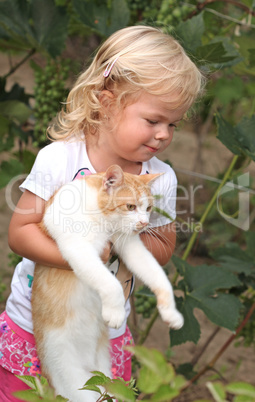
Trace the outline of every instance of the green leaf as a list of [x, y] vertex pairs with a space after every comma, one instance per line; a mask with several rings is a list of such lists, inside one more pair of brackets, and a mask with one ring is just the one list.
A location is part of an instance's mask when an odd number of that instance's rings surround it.
[[246, 232], [245, 235], [246, 243], [247, 247], [246, 251], [246, 255], [253, 260], [255, 260], [254, 252], [255, 236], [255, 232], [253, 231], [248, 231], [250, 232]]
[[26, 391], [22, 391], [14, 392], [13, 395], [17, 398], [23, 401], [32, 402], [40, 402], [42, 401], [41, 397], [37, 396], [34, 392], [35, 391], [29, 390], [24, 390]]
[[196, 56], [199, 60], [201, 64], [201, 60], [206, 63], [217, 63], [219, 64], [234, 60], [237, 57], [233, 56], [227, 56], [227, 53], [224, 47], [222, 42], [213, 42], [215, 43], [210, 43], [206, 45], [198, 47], [196, 50]]
[[210, 94], [213, 96], [217, 97], [217, 98], [222, 105], [229, 105], [230, 102], [234, 100], [239, 102], [240, 97], [244, 94], [245, 90], [245, 86], [243, 81], [240, 77], [236, 76], [237, 77], [232, 77], [231, 79], [224, 77], [220, 78], [214, 83], [212, 88], [210, 88]]
[[208, 382], [206, 385], [209, 390], [214, 398], [215, 401], [218, 402], [226, 402], [226, 393], [223, 386], [220, 382], [216, 382], [214, 383]]
[[[4, 116], [0, 114], [0, 137], [4, 136], [8, 131], [10, 122], [9, 119]], [[1, 102], [0, 104], [1, 106]], [[9, 149], [8, 147], [7, 149]]]
[[218, 261], [222, 264], [220, 265], [232, 272], [239, 273], [244, 273], [245, 275], [249, 275], [253, 273], [255, 268], [254, 253], [254, 245], [255, 237], [252, 232], [247, 232], [247, 238], [249, 238], [248, 234], [250, 233], [251, 244], [250, 245], [251, 249], [249, 255], [249, 249], [246, 251], [241, 249], [238, 244], [234, 243], [227, 243], [225, 247], [221, 247], [215, 250], [211, 253], [212, 257]]
[[108, 378], [107, 377], [103, 378], [104, 377], [97, 375], [95, 375], [89, 379], [85, 384], [86, 386], [89, 385], [89, 386], [92, 385], [100, 385], [98, 386], [104, 385], [110, 382], [111, 380]]
[[248, 49], [249, 55], [249, 64], [251, 67], [255, 67], [255, 49]]
[[151, 401], [158, 402], [166, 402], [170, 401], [174, 398], [178, 396], [180, 392], [179, 391], [178, 389], [172, 389], [170, 385], [162, 384], [154, 394], [151, 399]]
[[84, 390], [88, 390], [98, 392], [100, 394], [102, 394], [101, 390], [100, 389], [100, 388], [95, 385], [94, 385], [90, 384], [92, 385], [85, 385], [81, 388], [79, 389]]
[[[185, 339], [185, 334], [189, 325], [190, 316], [193, 322], [192, 311], [195, 307], [201, 309], [211, 321], [218, 325], [229, 329], [233, 331], [238, 323], [239, 315], [241, 304], [238, 298], [231, 294], [222, 292], [228, 289], [242, 285], [236, 275], [221, 267], [210, 265], [202, 265], [194, 267], [176, 257], [172, 259], [183, 277], [185, 297], [180, 307], [177, 305], [180, 310], [184, 315], [184, 321], [188, 320], [185, 330], [185, 325], [172, 336], [175, 332], [170, 331], [171, 341], [174, 336], [174, 341], [181, 342], [176, 339], [180, 336], [182, 341], [190, 340], [190, 335], [186, 334], [186, 340]], [[197, 330], [194, 334], [198, 335]]]
[[1, 114], [11, 120], [17, 121], [18, 123], [23, 124], [24, 124], [32, 113], [32, 110], [25, 104], [24, 103], [17, 100], [8, 100], [10, 101], [6, 101], [0, 102], [0, 106]]
[[203, 17], [203, 11], [201, 13], [194, 17], [185, 21], [180, 23], [176, 28], [175, 35], [179, 41], [180, 41], [187, 52], [195, 53], [196, 49], [202, 45], [202, 41], [201, 39], [205, 29]]
[[178, 330], [170, 329], [170, 342], [172, 346], [180, 345], [188, 341], [190, 341], [196, 344], [199, 341], [201, 334], [200, 326], [195, 316], [194, 315], [193, 311], [196, 306], [192, 298], [186, 295], [185, 299], [176, 297], [176, 301], [177, 307], [183, 316], [184, 320], [184, 324], [182, 328]]
[[37, 389], [36, 380], [35, 382], [35, 377], [26, 375], [24, 376], [16, 375], [17, 379], [18, 378], [32, 389], [35, 390]]
[[158, 350], [154, 349], [149, 349], [143, 346], [136, 346], [127, 348], [132, 351], [136, 356], [138, 360], [154, 374], [159, 376], [162, 382], [167, 382], [171, 381], [174, 377], [174, 370], [171, 364], [167, 363], [164, 357]]
[[231, 393], [237, 395], [242, 395], [253, 398], [255, 399], [255, 388], [253, 385], [243, 382], [235, 382], [231, 383], [226, 386], [226, 390]]
[[46, 50], [53, 58], [61, 53], [64, 47], [68, 31], [68, 17], [65, 8], [56, 7], [54, 0], [32, 0], [29, 2], [25, 0], [7, 0], [0, 2], [0, 25], [1, 29], [0, 34], [2, 46], [6, 40], [6, 46], [10, 42], [12, 46], [21, 49], [33, 49]]
[[89, 0], [85, 2], [81, 2], [80, 0], [73, 0], [73, 7], [76, 12], [78, 17], [83, 24], [91, 28], [99, 33], [103, 36], [109, 36], [114, 32], [118, 30], [127, 26], [129, 19], [130, 14], [129, 9], [125, 1], [126, 0], [113, 0], [110, 8], [106, 3], [102, 2], [99, 6], [94, 0]]
[[244, 118], [239, 124], [234, 127], [229, 123], [224, 120], [223, 117], [218, 114], [216, 116], [216, 121], [218, 128], [218, 134], [217, 138], [232, 152], [237, 155], [244, 155], [249, 157], [255, 160], [255, 139], [254, 135], [255, 125], [255, 114], [250, 118]]
[[30, 39], [33, 35], [29, 22], [29, 3], [25, 0], [8, 0], [0, 2], [0, 24], [1, 30], [0, 34], [8, 43], [11, 39], [14, 44], [22, 49], [26, 49], [31, 47]]
[[116, 379], [105, 385], [105, 389], [111, 394], [112, 394], [120, 401], [130, 402], [134, 402], [135, 400], [135, 395], [133, 391], [129, 388], [126, 385], [123, 381], [124, 380]]
[[6, 186], [12, 178], [22, 173], [24, 169], [22, 164], [18, 161], [15, 159], [11, 159], [8, 161], [3, 161], [0, 166], [0, 188], [2, 188]]
[[190, 363], [183, 363], [177, 367], [176, 372], [183, 375], [186, 379], [190, 379], [194, 377], [197, 373], [194, 369], [193, 365]]
[[139, 390], [145, 393], [152, 393], [156, 392], [159, 387], [162, 383], [162, 380], [160, 376], [146, 366], [144, 366], [140, 369], [139, 373], [139, 377], [137, 381], [137, 386]]
[[46, 49], [53, 58], [61, 54], [64, 49], [65, 45], [65, 41], [67, 37], [68, 31], [68, 22], [69, 18], [64, 7], [56, 7], [54, 0], [31, 0], [31, 15], [33, 22], [33, 28], [35, 37], [38, 43], [42, 48]]

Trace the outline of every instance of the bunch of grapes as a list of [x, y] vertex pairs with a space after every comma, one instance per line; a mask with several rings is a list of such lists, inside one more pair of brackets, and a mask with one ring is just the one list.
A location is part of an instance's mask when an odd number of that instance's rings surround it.
[[161, 0], [127, 0], [127, 3], [130, 10], [131, 16], [131, 23], [137, 23], [137, 20], [143, 20], [146, 24], [146, 22], [155, 21], [156, 18], [160, 7]]
[[157, 302], [155, 296], [147, 287], [143, 286], [138, 288], [138, 289], [135, 293], [135, 300], [134, 305], [135, 303], [135, 309], [137, 314], [141, 314], [144, 318], [150, 318], [151, 314], [152, 314], [156, 307]]
[[34, 94], [35, 100], [34, 113], [35, 121], [34, 133], [35, 141], [34, 145], [39, 146], [45, 143], [47, 129], [51, 121], [56, 115], [61, 108], [61, 103], [65, 100], [67, 93], [66, 86], [66, 82], [69, 75], [70, 65], [69, 60], [55, 60], [49, 59], [44, 69], [34, 64], [35, 76], [35, 83]]
[[157, 21], [163, 25], [168, 27], [168, 29], [172, 27], [172, 28], [176, 26], [182, 21], [193, 11], [195, 7], [193, 4], [187, 3], [183, 1], [177, 0], [163, 0], [157, 17]]

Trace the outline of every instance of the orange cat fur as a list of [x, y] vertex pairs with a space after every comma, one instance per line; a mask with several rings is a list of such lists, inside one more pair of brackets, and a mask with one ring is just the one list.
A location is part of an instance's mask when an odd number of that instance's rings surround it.
[[74, 402], [95, 402], [98, 396], [95, 392], [79, 390], [90, 377], [93, 370], [101, 371], [110, 376], [110, 362], [107, 326], [119, 328], [125, 318], [125, 300], [121, 284], [103, 263], [99, 257], [108, 241], [112, 242], [114, 249], [130, 271], [140, 278], [157, 296], [158, 308], [162, 318], [170, 327], [181, 328], [184, 319], [176, 309], [171, 285], [162, 268], [140, 240], [139, 233], [147, 228], [153, 204], [153, 199], [150, 189], [150, 184], [158, 175], [148, 175], [137, 176], [125, 173], [117, 165], [113, 165], [104, 173], [88, 176], [84, 179], [76, 180], [61, 187], [47, 204], [42, 223], [42, 227], [56, 242], [62, 254], [73, 270], [72, 271], [36, 265], [32, 295], [32, 308], [34, 331], [38, 353], [42, 367], [42, 372], [49, 380], [56, 392]]

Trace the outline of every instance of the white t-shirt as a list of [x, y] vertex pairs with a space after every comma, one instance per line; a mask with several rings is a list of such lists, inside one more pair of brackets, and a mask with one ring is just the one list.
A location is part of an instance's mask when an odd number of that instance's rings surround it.
[[[36, 160], [30, 173], [20, 187], [22, 191], [28, 190], [46, 201], [53, 195], [56, 190], [66, 183], [71, 181], [82, 171], [88, 170], [92, 173], [96, 173], [88, 157], [84, 141], [57, 141], [43, 148], [38, 154]], [[11, 287], [11, 293], [7, 301], [6, 311], [10, 318], [19, 326], [26, 331], [33, 333], [32, 317], [31, 310], [31, 297], [34, 269], [35, 263], [25, 258], [16, 267], [12, 280]], [[156, 206], [168, 213], [174, 220], [176, 215], [175, 212], [177, 180], [174, 172], [169, 165], [154, 157], [149, 161], [143, 163], [141, 174], [166, 172], [161, 176], [152, 184], [152, 194], [162, 195], [156, 202]], [[172, 221], [159, 213], [153, 212], [151, 215], [150, 224], [154, 227], [165, 225]], [[121, 335], [125, 332], [126, 320], [118, 330], [110, 329], [110, 339], [115, 338]], [[130, 305], [128, 300], [126, 306], [127, 318], [130, 311]]]

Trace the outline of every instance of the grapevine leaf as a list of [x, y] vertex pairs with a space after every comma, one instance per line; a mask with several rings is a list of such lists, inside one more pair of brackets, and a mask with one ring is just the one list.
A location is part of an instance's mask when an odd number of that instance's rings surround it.
[[226, 390], [231, 393], [237, 395], [242, 395], [247, 396], [251, 398], [255, 398], [255, 388], [253, 385], [243, 382], [234, 382], [232, 383], [231, 383], [226, 386]]
[[234, 60], [237, 56], [227, 56], [227, 53], [224, 47], [222, 42], [217, 42], [213, 43], [210, 43], [206, 45], [198, 47], [196, 51], [196, 55], [199, 60], [203, 59], [206, 63], [223, 63]]
[[126, 385], [121, 379], [115, 379], [105, 385], [105, 388], [109, 393], [114, 395], [118, 400], [122, 400], [126, 402], [134, 402], [135, 400], [135, 395], [133, 391], [129, 388]]
[[[8, 131], [9, 126], [10, 122], [9, 119], [4, 116], [0, 114], [0, 137], [4, 136]], [[7, 138], [7, 143], [9, 142], [9, 138]], [[7, 146], [7, 150], [8, 149], [11, 147]], [[13, 143], [13, 141], [11, 141], [11, 146]], [[1, 102], [0, 104], [1, 106]]]
[[83, 390], [88, 390], [97, 392], [101, 394], [101, 392], [100, 388], [95, 385], [91, 385], [93, 384], [89, 385], [86, 385], [80, 389]]
[[170, 340], [171, 346], [174, 346], [182, 344], [188, 341], [190, 341], [196, 344], [200, 338], [201, 332], [199, 323], [194, 315], [193, 311], [196, 306], [194, 303], [193, 299], [188, 296], [185, 299], [176, 297], [176, 302], [178, 310], [182, 313], [184, 320], [184, 324], [182, 328], [178, 331], [170, 330]]
[[218, 248], [211, 253], [212, 257], [220, 262], [222, 266], [232, 272], [239, 273], [244, 273], [245, 275], [249, 275], [253, 273], [255, 265], [254, 258], [252, 258], [252, 252], [254, 253], [254, 235], [250, 236], [253, 243], [253, 248], [250, 255], [245, 251], [240, 248], [236, 243], [227, 243], [225, 247]]
[[166, 402], [171, 401], [171, 400], [179, 395], [179, 390], [171, 387], [170, 385], [162, 384], [154, 394], [151, 399], [151, 401], [158, 402]]
[[85, 384], [86, 386], [89, 385], [99, 385], [99, 386], [107, 384], [107, 383], [111, 381], [110, 380], [109, 378], [102, 378], [104, 377], [97, 375], [95, 375], [89, 379]]
[[1, 172], [0, 179], [0, 188], [1, 188], [5, 187], [12, 178], [22, 173], [24, 169], [23, 165], [18, 161], [14, 159], [10, 159], [9, 161], [3, 161], [0, 166], [0, 174]]
[[195, 53], [196, 49], [202, 45], [201, 38], [203, 34], [205, 29], [203, 17], [203, 11], [201, 13], [186, 21], [182, 22], [176, 27], [175, 34], [180, 41], [187, 52]]
[[83, 24], [90, 27], [95, 31], [99, 33], [103, 36], [109, 36], [114, 32], [124, 27], [128, 24], [129, 18], [129, 9], [125, 1], [126, 0], [112, 0], [110, 9], [106, 3], [102, 3], [99, 5], [93, 0], [89, 0], [85, 2], [81, 2], [80, 0], [73, 0], [73, 7], [76, 12], [78, 17]]
[[244, 155], [249, 157], [255, 160], [255, 139], [254, 135], [255, 125], [255, 114], [250, 118], [244, 118], [239, 124], [234, 127], [229, 123], [223, 119], [223, 117], [218, 114], [216, 116], [216, 121], [218, 128], [218, 134], [217, 138], [232, 152], [237, 155]]
[[139, 373], [139, 377], [137, 381], [137, 386], [140, 391], [147, 393], [155, 393], [156, 391], [162, 383], [160, 376], [148, 368], [149, 367], [143, 366], [145, 367], [142, 367]]
[[23, 49], [31, 48], [30, 38], [34, 36], [33, 35], [31, 27], [29, 23], [29, 3], [25, 0], [8, 0], [0, 2], [0, 28], [1, 26], [0, 37], [8, 43], [11, 39], [13, 45], [15, 45]]
[[255, 67], [255, 49], [248, 49], [249, 55], [249, 64], [251, 67]]
[[[191, 340], [195, 342], [199, 339], [199, 335], [198, 326], [192, 313], [194, 308], [198, 308], [202, 310], [211, 321], [217, 325], [227, 328], [233, 331], [238, 323], [239, 316], [239, 312], [241, 308], [241, 302], [233, 295], [228, 293], [224, 293], [224, 290], [242, 285], [235, 274], [231, 273], [223, 267], [204, 265], [194, 267], [174, 256], [173, 261], [181, 275], [183, 276], [185, 298], [177, 300], [177, 306], [184, 317], [185, 324], [179, 331], [170, 331], [171, 343], [178, 344]], [[196, 323], [197, 324], [194, 336], [188, 333]]]
[[65, 45], [65, 41], [68, 33], [68, 16], [64, 7], [56, 7], [54, 0], [31, 0], [31, 16], [33, 20], [33, 28], [35, 37], [39, 45], [46, 49], [52, 57], [58, 56], [63, 50]]
[[245, 233], [246, 243], [247, 245], [246, 254], [255, 261], [254, 251], [255, 237], [255, 233], [254, 231], [250, 231]]
[[16, 375], [17, 379], [18, 378], [32, 389], [35, 390], [37, 389], [36, 380], [35, 382], [35, 377], [33, 376], [23, 375], [25, 376]]
[[7, 45], [10, 41], [10, 46], [22, 49], [45, 49], [53, 58], [60, 54], [64, 47], [65, 40], [68, 32], [67, 27], [68, 21], [68, 17], [64, 8], [56, 7], [54, 0], [32, 0], [29, 2], [25, 0], [8, 0], [0, 2], [0, 29], [1, 46]]
[[154, 349], [148, 349], [143, 346], [136, 346], [127, 348], [132, 351], [136, 356], [140, 362], [152, 372], [157, 375], [161, 378], [161, 382], [165, 382], [167, 383], [173, 379], [174, 375], [174, 370], [172, 366], [168, 363], [166, 361], [164, 357], [158, 350]]
[[7, 100], [9, 101], [0, 102], [1, 113], [6, 117], [12, 120], [16, 121], [21, 124], [24, 124], [32, 113], [31, 109], [26, 105], [24, 103], [17, 100]]
[[26, 391], [22, 391], [14, 392], [13, 395], [17, 398], [24, 401], [31, 402], [41, 402], [42, 398], [33, 393], [35, 392], [32, 390], [24, 390]]
[[226, 393], [224, 388], [222, 384], [219, 382], [211, 383], [213, 382], [208, 382], [206, 385], [209, 390], [214, 398], [216, 402], [225, 402], [226, 400]]

